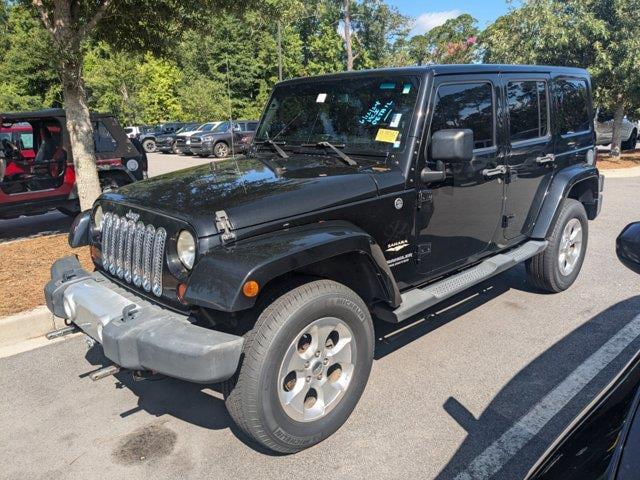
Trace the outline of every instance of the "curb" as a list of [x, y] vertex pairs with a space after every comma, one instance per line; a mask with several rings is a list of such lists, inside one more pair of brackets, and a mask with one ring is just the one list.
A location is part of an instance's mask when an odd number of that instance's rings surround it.
[[36, 338], [42, 336], [51, 331], [65, 326], [64, 321], [54, 316], [45, 305], [32, 310], [0, 318], [0, 347], [4, 347]]

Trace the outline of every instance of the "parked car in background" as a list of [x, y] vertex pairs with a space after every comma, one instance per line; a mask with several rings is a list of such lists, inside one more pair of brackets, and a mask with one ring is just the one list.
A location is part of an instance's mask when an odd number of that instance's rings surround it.
[[259, 122], [256, 120], [244, 120], [233, 122], [233, 128], [230, 122], [223, 122], [215, 129], [210, 132], [203, 132], [191, 135], [190, 140], [190, 146], [191, 150], [194, 154], [204, 158], [213, 155], [218, 158], [224, 158], [232, 154], [246, 152], [254, 137]]
[[175, 153], [183, 155], [188, 155], [192, 154], [191, 147], [191, 136], [197, 134], [205, 132], [209, 132], [213, 130], [223, 122], [209, 122], [202, 124], [196, 129], [192, 131], [182, 133], [176, 137], [175, 148]]
[[175, 142], [178, 135], [194, 133], [197, 129], [200, 124], [195, 122], [193, 123], [188, 123], [178, 130], [174, 132], [157, 135], [155, 139], [156, 146], [156, 150], [163, 153], [177, 153], [175, 149]]
[[[640, 475], [640, 351], [635, 356], [608, 386], [588, 405], [558, 438], [530, 471], [526, 480], [576, 480], [589, 479], [636, 480]], [[616, 252], [619, 259], [624, 265], [640, 275], [640, 223], [634, 223], [627, 226], [618, 237], [616, 244]]]
[[[598, 145], [609, 145], [612, 141], [614, 119], [613, 114], [602, 109], [597, 110], [595, 126]], [[622, 151], [635, 150], [638, 139], [638, 123], [631, 121], [625, 116], [622, 123], [622, 134], [621, 132], [622, 143], [621, 147]]]
[[[1, 162], [0, 191], [0, 218], [13, 218], [18, 216], [39, 214], [55, 209], [69, 215], [76, 215], [80, 209], [75, 182], [75, 170], [69, 142], [65, 111], [60, 108], [40, 111], [13, 113], [0, 113]], [[91, 114], [94, 131], [94, 139], [99, 179], [104, 192], [146, 178], [147, 164], [144, 156], [137, 150], [114, 117], [107, 114]]]
[[138, 137], [144, 149], [148, 153], [156, 152], [156, 140], [158, 136], [166, 134], [171, 134], [183, 127], [187, 123], [181, 122], [173, 122], [169, 123], [163, 123], [149, 129], [145, 129]]
[[150, 127], [146, 126], [128, 126], [124, 128], [125, 133], [126, 133], [128, 138], [135, 138], [142, 134], [144, 131], [150, 129]]

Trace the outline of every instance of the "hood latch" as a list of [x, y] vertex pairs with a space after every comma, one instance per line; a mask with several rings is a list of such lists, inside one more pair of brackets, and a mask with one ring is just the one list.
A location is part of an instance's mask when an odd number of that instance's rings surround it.
[[232, 226], [226, 212], [223, 210], [219, 210], [221, 211], [216, 211], [215, 216], [216, 226], [217, 230], [221, 233], [221, 239], [224, 244], [235, 239], [236, 237], [232, 230]]

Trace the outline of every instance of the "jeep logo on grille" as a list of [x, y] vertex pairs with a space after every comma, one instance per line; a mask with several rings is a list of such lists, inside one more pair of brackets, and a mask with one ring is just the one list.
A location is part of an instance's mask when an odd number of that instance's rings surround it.
[[127, 218], [134, 221], [135, 222], [137, 222], [140, 217], [140, 215], [129, 210], [129, 212], [125, 215], [126, 217]]

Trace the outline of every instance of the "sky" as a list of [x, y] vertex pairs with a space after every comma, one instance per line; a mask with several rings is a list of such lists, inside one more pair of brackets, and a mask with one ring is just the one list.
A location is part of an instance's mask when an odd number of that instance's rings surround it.
[[461, 14], [468, 13], [478, 20], [478, 25], [482, 30], [500, 16], [508, 12], [507, 0], [461, 0], [446, 2], [431, 0], [387, 0], [388, 4], [396, 6], [404, 14], [417, 19], [411, 34], [420, 34], [436, 26], [440, 25], [450, 18], [454, 18]]

